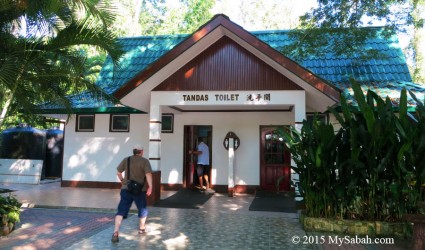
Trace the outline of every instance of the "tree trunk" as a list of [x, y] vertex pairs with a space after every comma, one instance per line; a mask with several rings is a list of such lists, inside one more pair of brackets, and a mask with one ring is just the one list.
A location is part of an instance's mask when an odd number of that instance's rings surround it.
[[13, 94], [9, 93], [6, 93], [5, 98], [6, 100], [4, 106], [2, 107], [2, 111], [0, 115], [0, 128], [1, 128], [3, 124], [9, 109], [13, 99]]

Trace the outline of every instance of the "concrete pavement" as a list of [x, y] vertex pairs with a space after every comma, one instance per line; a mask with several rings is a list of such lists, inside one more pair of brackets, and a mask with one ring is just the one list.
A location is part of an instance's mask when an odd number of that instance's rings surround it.
[[[304, 232], [298, 221], [298, 214], [274, 212], [253, 212], [248, 209], [254, 196], [247, 195], [243, 196], [231, 197], [215, 193], [201, 209], [178, 209], [149, 207], [149, 215], [147, 223], [148, 233], [144, 235], [138, 235], [138, 221], [134, 206], [128, 219], [124, 220], [120, 234], [120, 243], [112, 244], [110, 240], [113, 230], [113, 218], [119, 199], [119, 190], [79, 188], [61, 188], [59, 182], [36, 185], [13, 184], [0, 183], [0, 188], [14, 190], [13, 194], [24, 204], [22, 210], [21, 221], [14, 232], [8, 236], [0, 238], [0, 249], [7, 249], [168, 249], [351, 249], [407, 249], [408, 241], [398, 241], [390, 245], [344, 244], [339, 245], [327, 242], [314, 241], [317, 238], [330, 236], [326, 234], [310, 233]], [[160, 198], [164, 198], [173, 193], [162, 192]]]

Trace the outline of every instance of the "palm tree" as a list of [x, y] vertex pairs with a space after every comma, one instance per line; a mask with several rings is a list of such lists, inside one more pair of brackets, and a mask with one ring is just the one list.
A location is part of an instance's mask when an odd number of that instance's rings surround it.
[[18, 110], [26, 115], [33, 116], [35, 110], [40, 103], [51, 102], [66, 108], [71, 114], [71, 104], [67, 96], [77, 94], [87, 90], [93, 95], [110, 101], [114, 99], [94, 85], [87, 59], [86, 53], [81, 49], [81, 45], [91, 46], [107, 52], [116, 64], [122, 53], [116, 38], [107, 28], [114, 20], [114, 8], [108, 1], [96, 0], [0, 0], [0, 128], [9, 114]]

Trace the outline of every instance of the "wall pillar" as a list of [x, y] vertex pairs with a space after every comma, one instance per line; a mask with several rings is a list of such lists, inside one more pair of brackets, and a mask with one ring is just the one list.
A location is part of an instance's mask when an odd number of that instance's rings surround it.
[[151, 163], [152, 169], [154, 171], [158, 171], [160, 170], [160, 166], [161, 138], [160, 139], [161, 131], [161, 117], [160, 106], [155, 104], [151, 104], [150, 112], [149, 131], [149, 159]]
[[152, 205], [160, 199], [161, 179], [161, 170], [160, 166], [161, 160], [161, 137], [160, 139], [161, 131], [161, 117], [160, 106], [155, 104], [151, 104], [150, 112], [149, 129], [149, 160], [151, 164], [152, 170], [152, 194], [148, 198], [148, 205]]

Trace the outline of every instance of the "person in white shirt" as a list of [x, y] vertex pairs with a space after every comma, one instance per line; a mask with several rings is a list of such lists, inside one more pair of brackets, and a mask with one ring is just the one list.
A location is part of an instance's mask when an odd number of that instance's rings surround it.
[[[199, 143], [196, 151], [189, 151], [189, 153], [192, 153], [198, 156], [197, 163], [197, 168], [196, 168], [199, 180], [199, 182], [201, 189], [205, 190], [210, 189], [209, 180], [208, 175], [209, 177], [210, 167], [209, 152], [209, 148], [207, 144], [204, 143], [204, 138], [200, 137], [199, 138]], [[205, 178], [205, 186], [203, 185], [203, 181]]]

